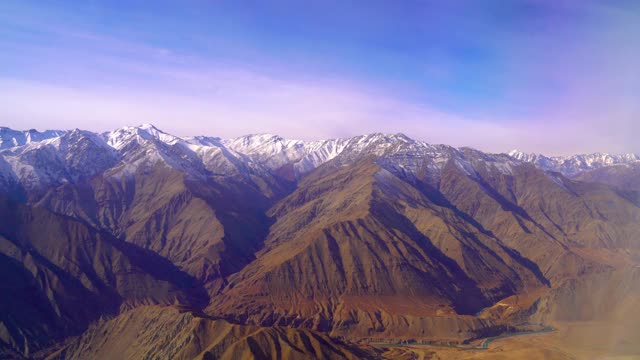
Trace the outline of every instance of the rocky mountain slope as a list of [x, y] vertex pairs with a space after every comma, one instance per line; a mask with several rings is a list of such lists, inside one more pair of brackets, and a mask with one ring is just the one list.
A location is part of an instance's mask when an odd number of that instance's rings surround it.
[[230, 324], [226, 321], [207, 318], [175, 307], [141, 306], [108, 320], [102, 320], [92, 325], [82, 336], [72, 339], [68, 345], [47, 357], [48, 360], [61, 359], [84, 359], [88, 353], [94, 359], [112, 359], [114, 354], [120, 354], [122, 358], [137, 359], [252, 359], [256, 358], [261, 359], [358, 359], [378, 357], [378, 352], [370, 348], [362, 348], [333, 339], [325, 335], [304, 329], [274, 328], [265, 328]]
[[206, 303], [208, 297], [196, 280], [181, 271], [169, 261], [152, 252], [115, 238], [111, 235], [94, 229], [79, 221], [54, 213], [42, 208], [28, 206], [0, 199], [0, 267], [5, 278], [0, 287], [0, 322], [0, 347], [9, 347], [28, 356], [33, 351], [61, 340], [67, 335], [80, 333], [92, 322], [104, 315], [113, 315], [124, 309], [146, 304], [183, 304], [187, 306], [199, 307]]
[[[5, 209], [0, 226], [0, 267], [15, 275], [0, 299], [3, 311], [0, 346], [6, 354], [53, 354], [57, 358], [101, 357], [118, 348], [128, 352], [126, 357], [201, 358], [248, 357], [277, 352], [295, 357], [375, 357], [380, 354], [361, 345], [372, 340], [411, 340], [456, 342], [498, 332], [528, 318], [552, 322], [572, 286], [588, 278], [634, 268], [639, 258], [640, 208], [636, 189], [616, 169], [634, 167], [638, 157], [586, 156], [564, 159], [526, 156], [520, 153], [490, 154], [471, 149], [429, 144], [400, 134], [371, 134], [350, 138], [307, 142], [270, 135], [253, 135], [232, 139], [199, 136], [180, 139], [149, 124], [98, 134], [77, 129], [19, 141], [0, 150], [0, 192]], [[90, 299], [80, 312], [73, 312], [80, 298]], [[167, 330], [177, 324], [187, 327], [178, 335]], [[235, 335], [230, 338], [213, 336], [218, 332]], [[28, 298], [36, 299], [27, 306], [20, 306]]]
[[582, 173], [576, 179], [589, 182], [598, 182], [613, 185], [613, 186], [622, 190], [634, 192], [640, 192], [640, 162], [634, 162], [636, 163], [623, 164], [605, 167]]

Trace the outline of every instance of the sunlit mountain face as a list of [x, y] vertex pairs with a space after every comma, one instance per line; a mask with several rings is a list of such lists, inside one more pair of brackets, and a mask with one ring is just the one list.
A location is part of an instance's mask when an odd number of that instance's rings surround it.
[[1, 0], [0, 9], [0, 359], [77, 360], [198, 359], [640, 359], [640, 72], [640, 1], [566, 1], [520, 0], [428, 1], [163, 1], [146, 2]]

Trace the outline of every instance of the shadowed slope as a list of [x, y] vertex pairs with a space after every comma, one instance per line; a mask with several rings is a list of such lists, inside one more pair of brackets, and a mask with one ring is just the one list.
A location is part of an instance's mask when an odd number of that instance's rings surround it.
[[181, 272], [171, 263], [155, 254], [118, 240], [107, 234], [99, 232], [78, 221], [40, 209], [0, 200], [0, 265], [6, 278], [1, 284], [0, 301], [1, 340], [25, 354], [66, 336], [80, 332], [92, 321], [104, 314], [115, 314], [121, 309], [144, 304], [163, 304], [180, 303], [201, 308], [207, 301], [206, 293], [198, 286], [193, 278]]
[[38, 204], [58, 212], [82, 219], [127, 241], [160, 254], [213, 288], [221, 286], [224, 277], [238, 270], [253, 259], [253, 253], [258, 249], [270, 223], [264, 212], [270, 203], [269, 196], [272, 187], [255, 178], [266, 190], [246, 179], [230, 176], [222, 178], [195, 179], [167, 167], [156, 166], [125, 177], [98, 177], [86, 184], [62, 186], [51, 190]]
[[588, 254], [594, 251], [615, 251], [619, 249], [638, 249], [639, 244], [633, 240], [640, 231], [640, 208], [609, 187], [596, 184], [585, 184], [569, 180], [556, 173], [546, 173], [530, 165], [524, 165], [516, 168], [507, 176], [478, 163], [478, 172], [474, 177], [464, 176], [456, 166], [445, 167], [437, 189], [449, 203], [459, 211], [469, 216], [484, 230], [538, 265], [545, 277], [556, 283], [589, 271], [603, 270], [610, 264], [598, 260]]

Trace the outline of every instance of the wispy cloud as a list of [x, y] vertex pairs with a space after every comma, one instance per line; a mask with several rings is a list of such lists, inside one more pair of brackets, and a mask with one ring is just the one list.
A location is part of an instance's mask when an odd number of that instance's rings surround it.
[[[157, 31], [165, 38], [170, 31], [137, 16], [140, 26], [108, 32], [69, 10], [44, 11], [36, 4], [29, 10], [0, 11], [0, 124], [20, 128], [85, 128], [101, 131], [124, 125], [150, 122], [179, 135], [206, 134], [227, 137], [264, 131], [304, 139], [346, 136], [370, 132], [402, 132], [419, 139], [498, 152], [513, 148], [557, 154], [595, 151], [640, 152], [639, 134], [640, 48], [633, 35], [640, 35], [640, 7], [614, 7], [590, 1], [567, 12], [577, 16], [570, 18], [557, 9], [538, 9], [535, 17], [519, 8], [500, 8], [506, 22], [493, 23], [495, 15], [488, 2], [470, 8], [484, 16], [467, 23], [463, 14], [447, 8], [446, 21], [435, 21], [428, 30], [416, 25], [421, 18], [407, 12], [414, 24], [385, 23], [387, 17], [375, 16], [371, 25], [359, 18], [360, 32], [350, 29], [344, 40], [335, 34], [350, 22], [348, 13], [324, 42], [325, 32], [313, 33], [318, 49], [301, 41], [289, 44], [281, 38], [279, 43], [266, 46], [276, 40], [253, 33], [237, 39], [221, 32], [176, 32], [182, 42], [201, 41], [198, 49], [179, 42], [160, 41], [148, 34]], [[436, 32], [435, 45], [423, 45], [428, 32]], [[341, 48], [329, 56], [326, 51], [333, 40]], [[447, 36], [447, 23], [460, 26]], [[260, 39], [259, 46], [245, 39], [252, 36]], [[292, 28], [304, 30], [304, 22], [297, 22]], [[317, 65], [329, 60], [344, 64]], [[305, 55], [292, 56], [292, 47]]]

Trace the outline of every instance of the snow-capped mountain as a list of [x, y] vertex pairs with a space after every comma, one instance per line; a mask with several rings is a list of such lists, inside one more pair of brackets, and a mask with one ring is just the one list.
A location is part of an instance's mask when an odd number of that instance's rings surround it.
[[109, 146], [120, 154], [121, 162], [109, 174], [114, 175], [130, 175], [136, 172], [139, 168], [152, 167], [159, 163], [164, 165], [192, 175], [198, 175], [203, 173], [204, 167], [200, 159], [183, 139], [164, 132], [149, 124], [145, 124], [135, 127], [129, 126], [121, 128], [102, 134], [102, 137]]
[[144, 124], [136, 127], [131, 126], [120, 128], [110, 132], [104, 133], [101, 136], [108, 145], [120, 154], [121, 162], [109, 173], [113, 175], [132, 174], [142, 167], [154, 166], [159, 163], [194, 177], [205, 177], [209, 175], [233, 175], [242, 174], [247, 175], [255, 166], [248, 157], [225, 147], [219, 138], [201, 136], [181, 138], [162, 131], [150, 124]]
[[351, 139], [333, 139], [307, 142], [300, 140], [295, 140], [285, 139], [277, 135], [267, 134], [259, 134], [255, 135], [249, 135], [222, 141], [225, 146], [232, 150], [249, 157], [254, 161], [272, 170], [276, 170], [286, 165], [292, 165], [295, 175], [299, 176], [338, 156], [344, 149], [347, 144]]
[[129, 126], [100, 134], [76, 129], [71, 131], [17, 131], [2, 127], [4, 149], [0, 150], [0, 185], [20, 184], [26, 191], [85, 180], [101, 173], [110, 177], [128, 176], [160, 166], [175, 169], [190, 177], [205, 179], [212, 176], [239, 176], [249, 179], [255, 175], [266, 177], [284, 177], [290, 180], [298, 179], [314, 169], [330, 161], [337, 166], [343, 166], [369, 157], [379, 165], [397, 176], [437, 182], [445, 165], [455, 166], [468, 176], [477, 178], [479, 173], [488, 171], [508, 175], [526, 163], [532, 163], [541, 169], [560, 172], [566, 176], [575, 176], [585, 171], [613, 165], [640, 161], [637, 155], [590, 154], [567, 157], [551, 157], [514, 151], [508, 154], [488, 154], [472, 149], [430, 144], [413, 139], [403, 134], [387, 134], [377, 133], [346, 138], [315, 141], [292, 140], [269, 134], [249, 135], [231, 139], [201, 136], [183, 138], [169, 134], [149, 124]]
[[548, 157], [541, 154], [527, 153], [517, 150], [513, 150], [508, 154], [512, 157], [519, 160], [532, 163], [538, 167], [547, 170], [559, 172], [570, 177], [576, 176], [584, 172], [610, 166], [635, 163], [640, 161], [640, 157], [636, 154], [612, 154], [602, 153], [582, 154], [565, 157], [560, 156]]
[[37, 142], [63, 135], [66, 131], [54, 130], [49, 130], [42, 132], [32, 129], [24, 131], [18, 131], [5, 127], [0, 127], [0, 150]]
[[331, 160], [345, 164], [368, 157], [375, 158], [378, 164], [399, 175], [405, 175], [415, 176], [429, 171], [437, 173], [448, 159], [456, 157], [460, 166], [465, 167], [464, 155], [455, 148], [444, 145], [431, 145], [425, 142], [414, 140], [403, 134], [390, 134], [375, 133], [347, 138], [305, 142], [300, 140], [288, 140], [276, 135], [265, 134], [244, 136], [239, 138], [228, 140], [223, 140], [223, 144], [237, 152], [246, 155], [256, 162], [263, 165], [272, 170], [276, 170], [288, 166], [292, 166], [295, 177], [299, 177], [325, 163]]
[[14, 175], [26, 188], [31, 189], [47, 186], [51, 186], [69, 182], [75, 182], [81, 179], [85, 179], [97, 174], [115, 165], [119, 159], [117, 152], [109, 146], [105, 142], [99, 135], [86, 131], [76, 129], [72, 131], [64, 132], [59, 136], [46, 139], [38, 142], [32, 141], [24, 145], [11, 148], [2, 151], [2, 156], [9, 165]]

